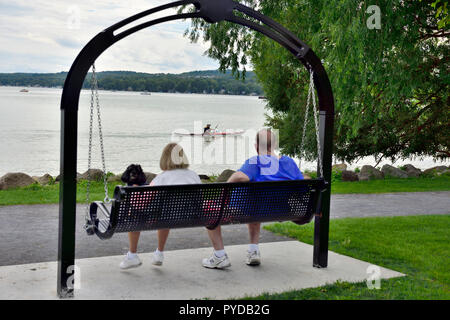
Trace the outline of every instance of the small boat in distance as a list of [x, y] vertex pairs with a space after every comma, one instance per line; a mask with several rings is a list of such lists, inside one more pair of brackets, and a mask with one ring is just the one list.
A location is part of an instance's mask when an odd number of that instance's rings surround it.
[[175, 135], [184, 136], [198, 136], [209, 137], [228, 136], [233, 136], [242, 135], [244, 132], [244, 130], [235, 130], [217, 131], [213, 129], [206, 133], [193, 133], [177, 131], [174, 132]]
[[145, 91], [140, 93], [142, 95], [151, 95], [151, 92]]
[[30, 91], [26, 89], [22, 89], [22, 90], [19, 91], [21, 92], [28, 92]]
[[258, 99], [261, 99], [266, 100], [268, 99], [264, 96], [259, 96]]

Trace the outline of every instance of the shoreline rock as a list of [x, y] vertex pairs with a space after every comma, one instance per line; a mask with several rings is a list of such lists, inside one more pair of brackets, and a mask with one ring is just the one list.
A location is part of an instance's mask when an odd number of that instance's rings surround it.
[[410, 164], [406, 164], [404, 167], [404, 171], [407, 173], [408, 177], [419, 177], [422, 173], [423, 172], [419, 169]]
[[384, 177], [403, 178], [408, 178], [408, 174], [404, 171], [402, 170], [387, 164], [384, 164], [381, 170], [382, 174], [383, 172]]
[[347, 170], [343, 170], [342, 173], [342, 181], [346, 182], [347, 181], [351, 182], [354, 181], [359, 181], [359, 179], [358, 174], [352, 171]]
[[1, 177], [0, 180], [0, 190], [5, 190], [20, 187], [25, 187], [33, 184], [37, 182], [30, 176], [24, 173], [18, 172], [14, 172], [16, 173], [8, 173]]
[[361, 169], [360, 173], [358, 175], [359, 180], [362, 181], [373, 180], [378, 179], [382, 179], [384, 178], [384, 174], [379, 170], [372, 166], [368, 165], [364, 165]]
[[222, 172], [217, 178], [215, 182], [227, 182], [227, 181], [233, 173], [237, 172], [236, 171], [229, 169], [227, 169], [223, 171]]
[[347, 164], [343, 163], [339, 164], [332, 165], [332, 171], [338, 171], [342, 172], [347, 170]]
[[35, 180], [35, 181], [41, 185], [48, 185], [52, 183], [53, 179], [53, 177], [47, 173], [40, 177], [36, 176], [31, 177]]

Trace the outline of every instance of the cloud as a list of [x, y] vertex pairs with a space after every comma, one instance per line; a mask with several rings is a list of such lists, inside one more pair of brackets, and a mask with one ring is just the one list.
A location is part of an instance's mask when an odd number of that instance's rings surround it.
[[[75, 2], [65, 1], [37, 0], [33, 1], [17, 0], [12, 4], [8, 1], [0, 0], [0, 28], [3, 32], [0, 36], [0, 72], [51, 72], [68, 71], [73, 61], [85, 44], [102, 30], [130, 16], [168, 2], [160, 0], [105, 1], [107, 0], [88, 1], [84, 0]], [[179, 73], [192, 70], [215, 69], [219, 66], [217, 62], [202, 55], [208, 45], [203, 43], [191, 44], [188, 39], [183, 37], [183, 32], [191, 22], [179, 20], [166, 23], [142, 30], [118, 42], [100, 56], [97, 62], [98, 70], [130, 70], [142, 72], [168, 72]], [[175, 13], [175, 10], [167, 10], [154, 16], [159, 17]], [[147, 17], [138, 22], [142, 23], [151, 19]]]

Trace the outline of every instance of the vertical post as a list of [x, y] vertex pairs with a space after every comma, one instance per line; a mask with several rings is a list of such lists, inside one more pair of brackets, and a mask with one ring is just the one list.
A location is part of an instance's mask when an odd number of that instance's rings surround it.
[[328, 263], [328, 251], [329, 229], [330, 205], [331, 179], [332, 157], [333, 135], [334, 114], [327, 113], [326, 111], [320, 111], [320, 125], [319, 129], [322, 152], [322, 158], [324, 177], [329, 184], [327, 190], [323, 193], [321, 207], [322, 210], [320, 216], [315, 216], [314, 233], [314, 242], [313, 265], [314, 267], [323, 268], [327, 267]]
[[75, 239], [76, 217], [76, 175], [77, 153], [77, 119], [78, 111], [76, 107], [69, 109], [61, 109], [61, 127], [60, 182], [59, 222], [58, 251], [58, 268], [57, 293], [60, 298], [68, 298], [73, 297], [73, 288], [75, 267]]

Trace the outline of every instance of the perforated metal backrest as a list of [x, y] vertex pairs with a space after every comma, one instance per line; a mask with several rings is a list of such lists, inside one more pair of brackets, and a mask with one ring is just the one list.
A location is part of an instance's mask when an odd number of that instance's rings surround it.
[[309, 222], [312, 218], [315, 212], [319, 192], [324, 189], [324, 180], [297, 180], [293, 181], [259, 182], [253, 183], [223, 183], [167, 186], [116, 187], [111, 213], [110, 227], [112, 232], [122, 232], [152, 230], [168, 228], [180, 228], [202, 226], [213, 228], [220, 225], [240, 223], [295, 220]]

